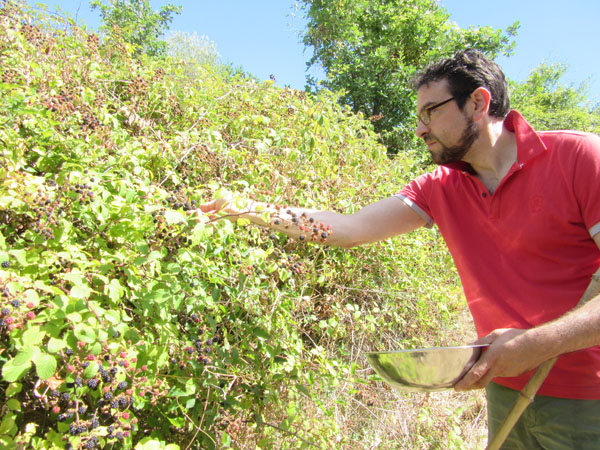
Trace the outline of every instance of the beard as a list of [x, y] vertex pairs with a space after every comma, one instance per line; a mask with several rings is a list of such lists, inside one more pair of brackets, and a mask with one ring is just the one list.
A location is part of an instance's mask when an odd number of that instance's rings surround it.
[[461, 161], [471, 147], [473, 143], [479, 136], [479, 130], [473, 120], [469, 118], [466, 118], [467, 123], [458, 143], [452, 146], [447, 146], [431, 133], [423, 136], [424, 141], [436, 140], [438, 144], [442, 147], [442, 151], [434, 153], [431, 149], [429, 151], [433, 162], [439, 165], [447, 164]]

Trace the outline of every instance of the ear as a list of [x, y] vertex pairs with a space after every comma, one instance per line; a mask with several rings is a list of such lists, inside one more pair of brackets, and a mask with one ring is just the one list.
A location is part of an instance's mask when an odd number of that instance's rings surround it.
[[480, 120], [487, 115], [489, 110], [491, 99], [491, 93], [487, 89], [483, 87], [479, 87], [472, 92], [469, 98], [472, 102], [471, 109], [472, 107], [472, 117], [474, 121]]

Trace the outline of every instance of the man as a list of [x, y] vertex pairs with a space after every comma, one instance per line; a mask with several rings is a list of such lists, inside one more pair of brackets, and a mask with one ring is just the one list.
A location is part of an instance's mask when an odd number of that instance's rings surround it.
[[[560, 357], [538, 392], [538, 397], [511, 433], [503, 448], [534, 449], [567, 449], [600, 448], [600, 295], [579, 308], [575, 308], [600, 262], [600, 138], [577, 132], [535, 132], [518, 112], [509, 110], [507, 82], [500, 68], [478, 51], [467, 50], [429, 67], [416, 79], [418, 124], [415, 133], [423, 139], [438, 169], [416, 178], [395, 196], [376, 202], [349, 216], [327, 211], [290, 210], [291, 215], [306, 213], [335, 230], [326, 243], [347, 248], [392, 237], [425, 226], [438, 226], [455, 261], [480, 338], [477, 342], [491, 344], [475, 365], [455, 386], [456, 391], [487, 387], [489, 435], [493, 435], [536, 366], [556, 356]], [[287, 223], [265, 223], [258, 213], [240, 212], [253, 222], [298, 237], [303, 232]], [[203, 212], [219, 211], [226, 203], [216, 200], [201, 206]]]

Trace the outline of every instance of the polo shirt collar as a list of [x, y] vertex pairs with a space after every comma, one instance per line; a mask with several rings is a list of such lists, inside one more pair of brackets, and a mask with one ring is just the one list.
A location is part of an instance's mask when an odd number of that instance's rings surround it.
[[[535, 157], [547, 150], [545, 145], [537, 133], [519, 112], [515, 110], [511, 110], [505, 118], [503, 124], [506, 129], [516, 135], [517, 145], [517, 155], [518, 163], [522, 166]], [[470, 164], [463, 161], [442, 165], [449, 168], [472, 174], [475, 173]]]

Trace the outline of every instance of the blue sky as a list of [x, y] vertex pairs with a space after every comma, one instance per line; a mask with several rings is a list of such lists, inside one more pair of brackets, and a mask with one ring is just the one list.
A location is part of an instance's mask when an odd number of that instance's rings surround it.
[[[517, 20], [521, 23], [514, 55], [508, 58], [500, 57], [498, 61], [510, 79], [521, 81], [527, 77], [531, 70], [543, 62], [566, 64], [568, 68], [562, 83], [578, 86], [583, 82], [589, 83], [588, 99], [594, 103], [600, 103], [600, 59], [598, 49], [598, 29], [600, 25], [600, 0], [505, 0], [501, 1], [477, 0], [439, 0], [440, 5], [450, 12], [451, 19], [463, 28], [488, 25], [504, 29]], [[301, 11], [294, 11], [294, 0], [151, 0], [152, 6], [157, 9], [168, 3], [183, 6], [183, 13], [175, 17], [170, 29], [207, 36], [215, 45], [223, 61], [243, 68], [261, 79], [268, 79], [272, 73], [279, 84], [301, 89], [305, 86], [306, 62], [310, 56], [310, 50], [305, 50], [298, 36], [304, 25]], [[55, 6], [92, 28], [96, 28], [99, 23], [98, 11], [91, 11], [88, 0], [48, 0], [40, 2], [51, 7]]]

